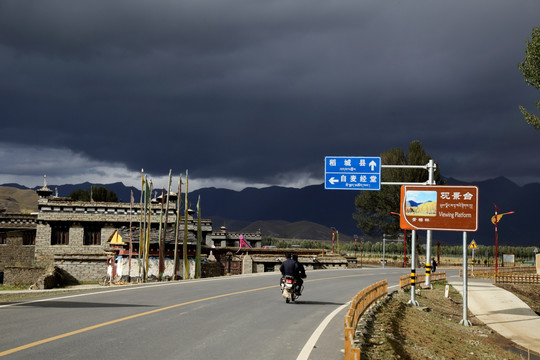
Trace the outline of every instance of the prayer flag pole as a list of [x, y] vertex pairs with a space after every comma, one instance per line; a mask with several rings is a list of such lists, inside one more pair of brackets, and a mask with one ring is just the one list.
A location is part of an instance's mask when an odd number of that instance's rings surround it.
[[200, 258], [202, 234], [201, 231], [201, 221], [200, 200], [200, 196], [199, 194], [197, 205], [198, 220], [197, 227], [197, 235], [196, 256], [196, 262], [195, 277], [200, 279], [201, 275], [201, 260]]
[[182, 174], [180, 174], [178, 183], [177, 200], [177, 208], [175, 228], [175, 235], [174, 258], [174, 272], [173, 277], [176, 281], [178, 273], [178, 246], [179, 230], [180, 214], [181, 196]]
[[189, 277], [189, 265], [187, 253], [188, 249], [187, 245], [188, 237], [188, 171], [186, 168], [186, 173], [185, 196], [185, 202], [184, 207], [185, 205], [184, 227], [184, 236], [183, 249], [184, 271], [184, 279], [188, 279]]

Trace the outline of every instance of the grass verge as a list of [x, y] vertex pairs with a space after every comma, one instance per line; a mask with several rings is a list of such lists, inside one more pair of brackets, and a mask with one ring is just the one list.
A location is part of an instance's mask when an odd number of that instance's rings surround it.
[[362, 349], [362, 359], [515, 359], [523, 359], [519, 355], [508, 350], [515, 345], [486, 326], [469, 313], [468, 318], [473, 325], [469, 327], [458, 324], [463, 316], [462, 299], [460, 294], [450, 286], [449, 298], [444, 297], [445, 283], [433, 283], [433, 290], [422, 290], [415, 298], [422, 305], [418, 307], [409, 306], [410, 295], [408, 291], [394, 293], [393, 297], [377, 312], [373, 323]]

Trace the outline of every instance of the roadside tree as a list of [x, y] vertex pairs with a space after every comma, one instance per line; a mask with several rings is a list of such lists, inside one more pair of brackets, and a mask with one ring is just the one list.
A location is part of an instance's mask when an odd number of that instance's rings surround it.
[[[540, 90], [540, 27], [535, 27], [532, 31], [531, 40], [527, 40], [526, 57], [518, 66], [522, 72], [527, 84], [534, 86], [538, 90]], [[519, 107], [526, 121], [533, 126], [536, 130], [540, 130], [540, 119], [537, 114], [529, 113], [521, 104]], [[536, 108], [540, 111], [540, 101], [536, 101]]]
[[[358, 226], [364, 234], [372, 236], [380, 236], [384, 233], [394, 236], [401, 232], [399, 225], [399, 217], [391, 214], [393, 212], [399, 212], [400, 204], [400, 186], [390, 185], [382, 185], [380, 191], [360, 191], [355, 200], [356, 213], [352, 216], [358, 221]], [[400, 148], [395, 148], [381, 154], [381, 164], [388, 165], [426, 165], [432, 157], [424, 151], [422, 144], [418, 141], [412, 141], [409, 146], [407, 154]], [[429, 174], [425, 169], [406, 169], [382, 168], [381, 175], [382, 182], [427, 182]], [[438, 166], [437, 167], [434, 178], [437, 184], [442, 184], [440, 177], [440, 170]]]

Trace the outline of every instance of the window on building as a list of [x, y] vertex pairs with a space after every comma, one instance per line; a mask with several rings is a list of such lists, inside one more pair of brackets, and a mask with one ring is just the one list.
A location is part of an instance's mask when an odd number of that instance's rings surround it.
[[275, 270], [275, 265], [272, 263], [265, 263], [264, 266], [264, 272], [274, 272]]
[[240, 245], [236, 245], [236, 240], [232, 239], [231, 241], [231, 239], [227, 239], [226, 242], [226, 246], [229, 247], [235, 247]]
[[0, 244], [6, 244], [7, 242], [7, 233], [5, 232], [0, 232]]
[[35, 232], [24, 232], [23, 235], [23, 245], [35, 245]]
[[83, 244], [86, 245], [101, 245], [101, 226], [97, 225], [90, 225], [84, 227], [84, 237]]
[[62, 225], [58, 224], [60, 225], [53, 225], [52, 229], [51, 238], [51, 245], [68, 245], [69, 243], [69, 226], [67, 225]]

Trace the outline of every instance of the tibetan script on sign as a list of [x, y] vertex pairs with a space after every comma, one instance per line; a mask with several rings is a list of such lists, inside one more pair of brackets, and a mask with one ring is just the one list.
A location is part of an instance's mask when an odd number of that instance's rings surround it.
[[470, 231], [477, 231], [478, 205], [478, 188], [474, 186], [410, 186], [406, 185], [401, 187], [401, 200], [400, 225], [401, 229], [423, 230]]

